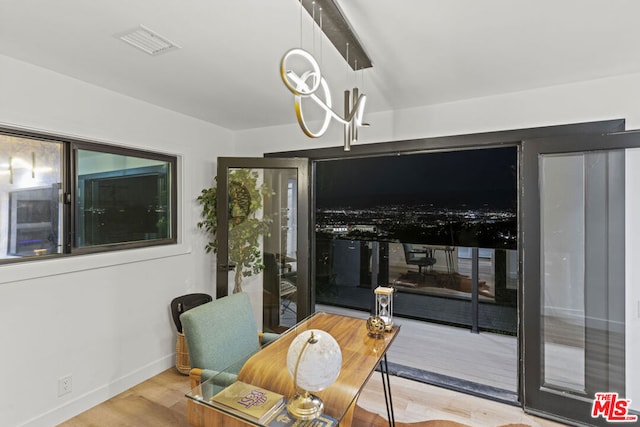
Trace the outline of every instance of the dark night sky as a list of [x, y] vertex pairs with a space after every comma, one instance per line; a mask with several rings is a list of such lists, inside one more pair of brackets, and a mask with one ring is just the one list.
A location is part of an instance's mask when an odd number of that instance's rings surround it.
[[327, 161], [317, 163], [316, 176], [316, 202], [318, 208], [347, 207], [369, 207], [393, 204], [433, 204], [440, 207], [457, 207], [465, 204], [470, 207], [480, 207], [487, 205], [497, 208], [515, 208], [517, 191], [517, 147], [497, 148], [456, 151]]

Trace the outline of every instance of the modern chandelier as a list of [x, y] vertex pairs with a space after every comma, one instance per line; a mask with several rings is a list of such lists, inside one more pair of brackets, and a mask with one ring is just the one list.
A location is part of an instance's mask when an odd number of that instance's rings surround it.
[[[366, 98], [366, 94], [360, 94], [357, 87], [344, 91], [344, 112], [342, 116], [333, 110], [331, 94], [326, 79], [322, 76], [319, 64], [312, 54], [301, 48], [293, 48], [286, 52], [280, 61], [280, 74], [285, 85], [294, 95], [294, 106], [298, 122], [303, 132], [310, 138], [317, 138], [323, 136], [333, 118], [344, 126], [344, 150], [349, 152], [352, 143], [358, 140], [358, 127], [369, 126], [363, 120]], [[333, 0], [300, 0], [301, 5], [312, 16], [313, 20], [355, 72], [373, 66], [340, 10]], [[320, 128], [315, 132], [311, 130], [305, 120], [302, 107], [302, 98], [310, 99], [324, 111], [324, 116]], [[309, 68], [300, 75], [286, 65], [293, 57], [303, 61]], [[327, 13], [327, 27], [325, 27], [323, 18], [325, 9]], [[316, 18], [316, 2], [320, 13]]]

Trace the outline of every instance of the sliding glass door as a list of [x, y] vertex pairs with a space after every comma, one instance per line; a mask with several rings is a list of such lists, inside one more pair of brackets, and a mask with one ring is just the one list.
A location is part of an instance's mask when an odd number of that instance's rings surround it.
[[639, 269], [637, 261], [640, 251], [640, 147], [640, 137], [636, 133], [610, 136], [579, 136], [556, 139], [524, 141], [523, 146], [523, 205], [522, 214], [524, 283], [523, 316], [524, 405], [526, 409], [592, 425], [605, 425], [612, 421], [632, 421], [640, 407], [640, 354]]

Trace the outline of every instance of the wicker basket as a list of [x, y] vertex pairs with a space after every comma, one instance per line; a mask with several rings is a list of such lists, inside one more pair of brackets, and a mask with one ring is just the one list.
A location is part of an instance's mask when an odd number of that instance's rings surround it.
[[190, 365], [188, 349], [187, 344], [185, 337], [183, 333], [178, 333], [177, 337], [176, 346], [176, 367], [179, 372], [183, 374], [188, 375], [191, 369]]

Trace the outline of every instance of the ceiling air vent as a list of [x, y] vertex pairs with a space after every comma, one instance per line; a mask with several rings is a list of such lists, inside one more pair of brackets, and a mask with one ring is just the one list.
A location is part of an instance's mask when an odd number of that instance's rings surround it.
[[180, 48], [180, 47], [166, 38], [154, 32], [143, 26], [140, 27], [115, 36], [127, 43], [145, 52], [150, 55], [156, 55]]

